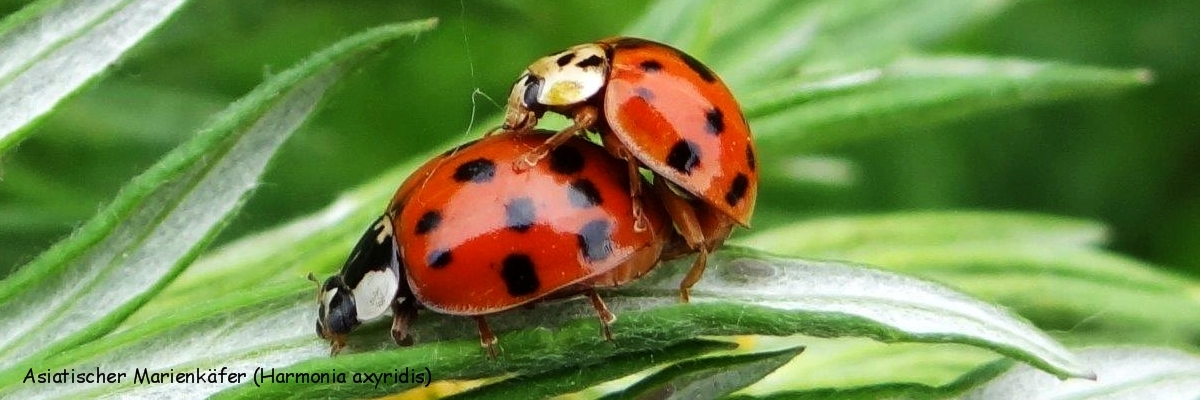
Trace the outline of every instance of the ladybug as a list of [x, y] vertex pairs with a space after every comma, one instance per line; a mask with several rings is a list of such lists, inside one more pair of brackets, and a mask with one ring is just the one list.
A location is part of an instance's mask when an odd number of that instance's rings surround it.
[[[747, 122], [733, 94], [713, 71], [693, 57], [666, 44], [630, 37], [617, 37], [572, 47], [533, 62], [517, 80], [509, 96], [503, 130], [524, 130], [532, 128], [547, 110], [570, 117], [574, 123], [545, 141], [543, 145], [520, 158], [523, 165], [533, 165], [570, 137], [586, 131], [598, 132], [605, 147], [614, 155], [627, 161], [630, 176], [638, 174], [641, 166], [670, 183], [655, 190], [665, 203], [673, 222], [698, 257], [680, 287], [681, 300], [688, 301], [688, 289], [702, 276], [708, 252], [720, 245], [729, 235], [734, 223], [748, 228], [757, 193], [756, 154]], [[642, 212], [636, 202], [632, 213], [640, 220]], [[641, 191], [635, 178], [634, 195]]]
[[345, 346], [345, 336], [365, 320], [378, 317], [390, 308], [393, 313], [392, 337], [401, 346], [413, 343], [408, 331], [420, 308], [443, 314], [469, 316], [476, 320], [483, 348], [494, 358], [496, 340], [484, 316], [547, 300], [586, 294], [599, 315], [605, 338], [613, 339], [609, 325], [615, 318], [594, 290], [623, 284], [643, 275], [657, 264], [668, 245], [679, 241], [667, 223], [667, 213], [656, 198], [641, 198], [647, 226], [639, 231], [628, 212], [634, 200], [623, 162], [610, 156], [604, 149], [581, 138], [571, 138], [548, 153], [548, 161], [524, 170], [511, 167], [520, 156], [542, 144], [551, 132], [536, 134], [498, 133], [445, 152], [417, 169], [399, 188], [383, 215], [365, 232], [338, 275], [329, 278], [320, 289], [317, 334], [330, 341], [334, 355]]

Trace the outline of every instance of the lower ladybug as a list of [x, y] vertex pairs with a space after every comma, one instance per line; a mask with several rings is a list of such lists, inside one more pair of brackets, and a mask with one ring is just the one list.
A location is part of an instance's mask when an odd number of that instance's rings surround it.
[[476, 319], [482, 345], [494, 359], [496, 340], [485, 320], [485, 316], [548, 299], [587, 295], [599, 315], [604, 336], [611, 340], [610, 324], [615, 318], [593, 289], [626, 283], [648, 272], [666, 252], [673, 256], [683, 253], [662, 205], [655, 197], [641, 198], [646, 226], [635, 230], [635, 221], [628, 212], [634, 200], [623, 162], [608, 155], [603, 148], [577, 137], [567, 141], [548, 153], [548, 161], [523, 171], [512, 167], [514, 161], [549, 137], [545, 131], [532, 134], [496, 133], [441, 154], [417, 169], [398, 189], [386, 211], [364, 234], [338, 275], [329, 278], [320, 289], [317, 328], [320, 337], [330, 340], [333, 355], [345, 346], [345, 336], [363, 321], [380, 316], [390, 307], [393, 313], [392, 337], [401, 346], [412, 342], [408, 331], [420, 307], [442, 314], [468, 316]]
[[[587, 131], [598, 132], [606, 148], [614, 155], [628, 162], [629, 175], [639, 175], [639, 166], [653, 170], [657, 187], [674, 223], [690, 247], [699, 253], [691, 270], [680, 286], [681, 299], [688, 301], [688, 289], [702, 276], [707, 254], [725, 241], [735, 224], [748, 227], [756, 199], [758, 180], [756, 154], [749, 127], [732, 92], [712, 70], [691, 56], [668, 45], [639, 38], [616, 37], [576, 46], [544, 57], [532, 63], [516, 81], [508, 98], [504, 129], [520, 130], [533, 128], [547, 110], [567, 116], [574, 122], [522, 157], [521, 164], [531, 166], [571, 136]], [[642, 212], [636, 203], [631, 213], [639, 219]], [[639, 180], [632, 180], [634, 194], [640, 193]]]

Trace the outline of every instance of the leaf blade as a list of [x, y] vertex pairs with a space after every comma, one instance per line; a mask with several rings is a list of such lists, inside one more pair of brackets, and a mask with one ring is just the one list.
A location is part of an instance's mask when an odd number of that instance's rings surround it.
[[797, 347], [759, 353], [707, 357], [684, 361], [671, 365], [634, 384], [622, 391], [601, 398], [608, 400], [617, 399], [641, 399], [645, 398], [666, 399], [714, 399], [721, 398], [761, 379], [801, 354], [805, 347]]
[[963, 396], [964, 399], [1012, 398], [1026, 396], [1030, 393], [1038, 393], [1040, 398], [1055, 399], [1119, 399], [1168, 398], [1200, 398], [1200, 357], [1173, 349], [1125, 346], [1127, 347], [1101, 347], [1085, 349], [1078, 353], [1082, 360], [1096, 367], [1098, 380], [1092, 381], [1059, 381], [1021, 366], [1017, 366]]
[[24, 137], [33, 123], [50, 111], [60, 102], [94, 79], [143, 38], [168, 19], [187, 0], [102, 0], [76, 1], [44, 0], [33, 4], [6, 19], [0, 27], [0, 106], [5, 112], [0, 118], [0, 154], [4, 153]]

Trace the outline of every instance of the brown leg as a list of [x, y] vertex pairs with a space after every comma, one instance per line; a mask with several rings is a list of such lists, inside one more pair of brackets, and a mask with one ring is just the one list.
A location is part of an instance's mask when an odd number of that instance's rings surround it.
[[331, 357], [338, 355], [346, 346], [345, 335], [331, 335], [330, 340], [331, 345], [330, 354]]
[[516, 170], [521, 171], [528, 170], [534, 166], [552, 150], [564, 143], [572, 137], [593, 126], [599, 116], [599, 112], [595, 107], [585, 106], [576, 111], [574, 115], [574, 123], [553, 135], [542, 144], [526, 153], [521, 156], [516, 163]]
[[683, 302], [689, 302], [689, 290], [702, 276], [705, 269], [708, 251], [704, 233], [697, 216], [695, 208], [685, 199], [681, 197], [669, 188], [666, 183], [657, 180], [653, 186], [658, 196], [663, 202], [665, 208], [673, 221], [675, 227], [690, 248], [698, 252], [695, 261], [680, 285], [680, 297]]
[[393, 324], [391, 330], [392, 337], [397, 345], [406, 347], [413, 345], [413, 340], [409, 333], [409, 329], [417, 317], [417, 309], [411, 299], [402, 304], [399, 302], [393, 302], [392, 306], [393, 316]]
[[635, 219], [634, 228], [636, 232], [641, 232], [645, 230], [647, 226], [647, 222], [641, 201], [642, 184], [643, 180], [639, 170], [639, 161], [635, 158], [630, 150], [618, 139], [610, 135], [605, 135], [602, 139], [604, 146], [610, 153], [615, 155], [626, 162], [630, 185], [630, 192], [632, 200], [632, 214]]
[[485, 348], [490, 358], [494, 360], [497, 359], [497, 354], [494, 346], [498, 341], [491, 331], [490, 328], [485, 320], [483, 316], [475, 316], [474, 318], [477, 323], [481, 342], [481, 346]]
[[610, 312], [605, 304], [593, 289], [587, 291], [587, 295], [591, 301], [594, 308], [597, 312], [600, 320], [603, 336], [610, 342], [614, 341], [610, 325], [616, 318], [614, 314]]

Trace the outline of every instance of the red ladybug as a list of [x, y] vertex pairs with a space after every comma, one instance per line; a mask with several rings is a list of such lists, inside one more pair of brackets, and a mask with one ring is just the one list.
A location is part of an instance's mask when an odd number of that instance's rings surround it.
[[675, 240], [662, 205], [654, 198], [641, 199], [648, 227], [637, 231], [629, 211], [633, 200], [623, 162], [608, 155], [602, 148], [583, 139], [571, 139], [549, 152], [547, 161], [525, 171], [511, 167], [520, 156], [542, 144], [549, 135], [501, 133], [455, 148], [425, 163], [400, 186], [383, 216], [367, 230], [339, 274], [328, 279], [321, 290], [317, 334], [331, 341], [335, 355], [344, 345], [346, 335], [363, 321], [393, 310], [393, 338], [401, 345], [412, 343], [407, 331], [419, 306], [441, 314], [471, 316], [477, 321], [482, 344], [494, 358], [494, 337], [483, 317], [537, 301], [583, 294], [588, 296], [599, 315], [605, 336], [611, 340], [609, 324], [614, 318], [593, 289], [623, 284], [640, 276], [656, 265], [666, 245]]
[[[697, 260], [680, 286], [682, 299], [687, 302], [688, 290], [702, 275], [707, 253], [718, 246], [727, 238], [734, 223], [748, 227], [755, 203], [758, 180], [755, 151], [748, 126], [736, 100], [720, 78], [706, 66], [686, 53], [664, 44], [637, 38], [619, 37], [576, 46], [535, 61], [517, 81], [510, 95], [503, 129], [531, 129], [547, 110], [573, 118], [573, 123], [521, 158], [525, 165], [534, 165], [551, 150], [576, 134], [589, 130], [599, 132], [606, 148], [616, 156], [628, 161], [628, 174], [637, 175], [639, 163], [672, 184], [672, 191], [665, 185], [657, 185], [672, 219], [690, 247], [698, 252]], [[635, 203], [633, 213], [639, 220], [642, 212]], [[632, 190], [636, 195], [641, 189], [635, 186]]]

